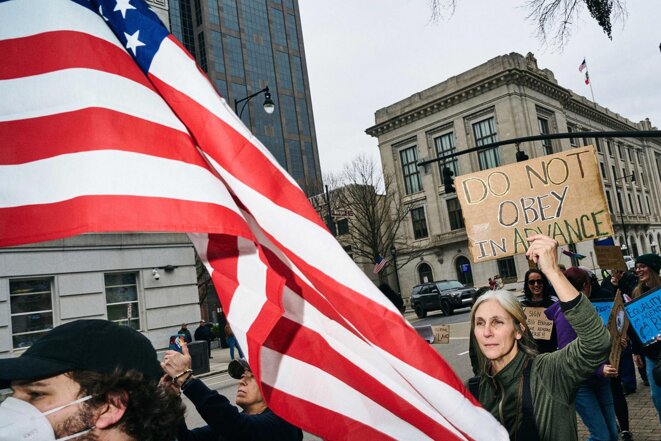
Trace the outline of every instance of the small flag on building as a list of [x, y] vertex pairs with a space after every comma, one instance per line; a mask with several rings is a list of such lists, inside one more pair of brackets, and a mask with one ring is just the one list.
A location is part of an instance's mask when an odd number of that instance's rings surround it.
[[585, 77], [585, 84], [588, 85], [590, 84], [590, 81], [589, 74], [586, 70]]
[[587, 64], [585, 58], [580, 65], [579, 67], [579, 71], [581, 72], [585, 69], [587, 68]]
[[378, 274], [385, 266], [388, 262], [388, 260], [380, 255], [375, 259], [375, 265], [373, 270], [373, 274]]

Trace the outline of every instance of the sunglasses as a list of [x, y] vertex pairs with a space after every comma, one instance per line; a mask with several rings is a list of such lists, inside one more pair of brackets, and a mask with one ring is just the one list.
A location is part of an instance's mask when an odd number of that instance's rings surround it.
[[537, 279], [533, 280], [529, 280], [527, 281], [528, 285], [542, 285], [545, 283], [541, 280]]

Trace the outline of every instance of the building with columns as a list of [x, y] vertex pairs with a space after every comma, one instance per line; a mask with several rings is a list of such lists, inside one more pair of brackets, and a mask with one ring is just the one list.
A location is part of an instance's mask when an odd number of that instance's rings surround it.
[[[634, 122], [559, 85], [552, 71], [539, 67], [533, 54], [512, 53], [494, 58], [485, 63], [377, 111], [374, 125], [365, 131], [377, 138], [384, 172], [395, 177], [397, 200], [411, 208], [408, 223], [399, 230], [405, 241], [424, 253], [399, 270], [402, 296], [409, 296], [413, 286], [425, 280], [456, 279], [473, 286], [483, 286], [496, 274], [501, 275], [506, 283], [521, 282], [529, 264], [523, 255], [473, 265], [470, 260], [464, 221], [456, 194], [445, 192], [440, 163], [418, 167], [417, 162], [501, 140], [542, 134], [590, 131], [627, 131], [656, 130], [648, 120]], [[636, 255], [659, 250], [661, 238], [661, 138], [572, 138], [524, 143], [519, 146], [531, 158], [587, 145], [596, 146], [604, 188], [616, 233], [615, 242], [628, 248], [624, 254]], [[516, 145], [505, 145], [456, 157], [445, 163], [456, 176], [515, 162]], [[593, 268], [597, 266], [591, 241], [568, 246], [586, 257], [580, 264]], [[562, 264], [571, 265], [570, 259], [561, 254]]]

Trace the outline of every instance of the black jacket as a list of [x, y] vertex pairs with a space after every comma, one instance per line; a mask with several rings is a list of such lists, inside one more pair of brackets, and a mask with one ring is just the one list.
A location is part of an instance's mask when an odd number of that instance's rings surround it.
[[186, 388], [184, 393], [191, 401], [195, 405], [196, 409], [208, 425], [197, 429], [189, 430], [183, 422], [178, 428], [178, 441], [299, 441], [303, 439], [302, 430], [290, 424], [275, 414], [268, 408], [260, 414], [254, 415], [246, 415], [230, 403], [228, 399], [214, 390], [209, 389], [202, 381], [195, 379]]

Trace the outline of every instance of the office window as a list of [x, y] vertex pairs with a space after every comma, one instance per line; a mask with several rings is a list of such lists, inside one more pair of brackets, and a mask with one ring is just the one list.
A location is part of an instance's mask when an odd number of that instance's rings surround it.
[[647, 212], [649, 214], [651, 214], [651, 207], [650, 200], [649, 196], [646, 196]]
[[516, 279], [517, 277], [516, 267], [514, 259], [512, 256], [505, 258], [497, 260], [498, 269], [498, 273], [502, 279]]
[[640, 195], [637, 195], [637, 204], [638, 202], [639, 213], [643, 214], [642, 202], [641, 204], [641, 199]]
[[[570, 144], [572, 147], [576, 147], [579, 145], [577, 139], [573, 137], [570, 137], [569, 140], [570, 140]], [[568, 126], [568, 133], [573, 133], [577, 131], [573, 126]]]
[[633, 214], [634, 212], [634, 207], [631, 196], [631, 193], [627, 193], [627, 196], [629, 204], [630, 213]]
[[343, 235], [349, 234], [349, 226], [348, 219], [342, 219], [337, 221], [337, 232], [338, 236]]
[[616, 170], [614, 165], [610, 166], [612, 167], [612, 173], [613, 179], [614, 181], [617, 177]]
[[609, 156], [611, 156], [612, 158], [613, 154], [612, 144], [611, 140], [607, 140], [607, 149]]
[[611, 213], [613, 213], [613, 207], [612, 205], [610, 192], [607, 190], [605, 192], [606, 198], [608, 205], [610, 214]]
[[602, 162], [598, 163], [600, 164], [601, 174], [603, 179], [607, 179], [607, 177], [604, 163]]
[[[538, 126], [540, 135], [546, 135], [550, 134], [549, 123], [547, 118], [538, 117]], [[552, 154], [553, 150], [551, 140], [547, 139], [542, 141], [542, 145], [544, 149], [545, 154]]]
[[228, 74], [236, 77], [243, 78], [244, 76], [244, 64], [241, 44], [241, 40], [236, 37], [228, 35], [224, 35], [224, 47], [227, 52], [228, 60]]
[[[497, 135], [495, 125], [495, 121], [493, 117], [473, 124], [473, 132], [476, 143], [476, 146], [480, 146], [492, 143], [497, 141]], [[482, 151], [478, 151], [478, 157], [480, 168], [480, 170], [483, 170], [499, 166], [500, 165], [499, 152], [499, 147], [495, 147]]]
[[29, 347], [40, 337], [53, 328], [52, 283], [50, 278], [22, 280], [9, 280], [10, 296], [10, 308], [12, 339], [12, 347], [16, 349]]
[[236, 0], [223, 0], [223, 11], [222, 15], [223, 21], [223, 27], [235, 31], [239, 32], [238, 15], [236, 3]]
[[400, 156], [405, 187], [406, 194], [410, 194], [422, 191], [422, 187], [417, 164], [417, 149], [416, 145], [411, 147], [407, 148], [400, 151]]
[[461, 207], [457, 198], [453, 198], [446, 201], [450, 223], [451, 230], [461, 229], [465, 227], [463, 218], [462, 213]]
[[194, 0], [195, 11], [196, 23], [197, 27], [202, 25], [202, 13], [200, 0]]
[[620, 144], [617, 145], [617, 146], [619, 158], [623, 160], [624, 158], [622, 149], [622, 145]]
[[632, 162], [631, 146], [626, 148], [628, 160], [631, 162]]
[[[454, 139], [454, 133], [451, 132], [434, 138], [434, 141], [437, 157], [455, 153], [456, 149]], [[442, 180], [443, 178], [442, 170], [445, 164], [455, 174], [452, 176], [458, 176], [458, 162], [456, 156], [444, 162], [439, 162], [439, 171]]]
[[595, 143], [597, 152], [602, 153], [601, 142], [599, 138], [595, 138]]
[[[583, 138], [583, 146], [587, 146], [590, 145], [590, 138], [584, 137]], [[586, 132], [589, 130], [585, 130]]]
[[419, 207], [410, 210], [413, 225], [414, 239], [418, 239], [427, 237], [428, 233], [425, 214], [424, 207]]
[[128, 325], [137, 330], [141, 330], [137, 283], [137, 273], [131, 272], [127, 273], [108, 273], [104, 274], [107, 315], [107, 319], [121, 325]]
[[619, 211], [622, 215], [624, 213], [623, 206], [623, 204], [621, 196], [621, 193], [618, 189], [617, 194], [617, 199]]
[[203, 32], [198, 33], [198, 45], [200, 52], [200, 67], [204, 70], [202, 71], [208, 72], [207, 59], [206, 50], [205, 37]]

